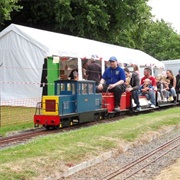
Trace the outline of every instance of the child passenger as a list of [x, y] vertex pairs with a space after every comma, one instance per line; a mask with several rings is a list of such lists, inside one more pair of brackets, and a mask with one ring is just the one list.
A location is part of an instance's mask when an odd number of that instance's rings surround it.
[[170, 80], [169, 79], [165, 79], [163, 82], [164, 87], [163, 92], [164, 97], [165, 95], [165, 101], [167, 98], [167, 102], [169, 99], [170, 93], [169, 89], [170, 91], [169, 85], [170, 87]]
[[168, 93], [169, 88], [168, 86], [169, 82], [168, 84], [168, 79], [165, 78], [167, 77], [161, 76], [159, 77], [157, 77], [156, 80], [157, 87], [158, 101], [162, 101], [166, 102], [168, 100], [169, 96], [169, 91]]
[[154, 89], [152, 85], [151, 84], [151, 80], [147, 78], [144, 80], [144, 85], [143, 83], [140, 87], [140, 91], [142, 94], [142, 95], [146, 96], [146, 97], [148, 101], [148, 105], [149, 103], [150, 107], [155, 108], [155, 98]]

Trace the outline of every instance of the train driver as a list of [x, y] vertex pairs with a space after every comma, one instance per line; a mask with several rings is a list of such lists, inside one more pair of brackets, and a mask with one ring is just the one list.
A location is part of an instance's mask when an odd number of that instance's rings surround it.
[[106, 68], [105, 72], [103, 74], [102, 79], [101, 79], [99, 84], [97, 87], [97, 92], [104, 92], [108, 91], [110, 92], [114, 92], [114, 110], [116, 111], [120, 111], [120, 101], [122, 93], [125, 92], [125, 88], [126, 88], [124, 83], [126, 78], [124, 70], [118, 65], [117, 58], [113, 56], [109, 58], [110, 66], [111, 67]]

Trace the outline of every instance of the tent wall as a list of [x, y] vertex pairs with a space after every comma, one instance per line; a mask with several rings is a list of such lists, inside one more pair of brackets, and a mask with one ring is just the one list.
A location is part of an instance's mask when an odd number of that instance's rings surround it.
[[179, 70], [180, 70], [180, 59], [176, 59], [178, 60], [173, 60], [161, 61], [163, 62], [165, 66], [165, 70], [172, 70], [173, 74], [176, 75], [177, 75]]
[[[41, 97], [42, 90], [40, 87], [40, 81], [42, 69], [43, 60], [46, 55], [43, 51], [29, 41], [23, 38], [16, 33], [12, 31], [3, 37], [0, 41], [0, 48], [1, 62], [4, 65], [0, 67], [1, 87], [0, 85], [1, 99], [2, 103], [8, 100], [14, 99], [33, 98], [37, 98]], [[20, 104], [23, 102], [19, 102]]]

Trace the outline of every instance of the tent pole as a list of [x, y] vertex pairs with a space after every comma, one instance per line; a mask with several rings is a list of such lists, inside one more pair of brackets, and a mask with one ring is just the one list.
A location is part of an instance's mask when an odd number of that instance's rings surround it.
[[78, 57], [78, 68], [79, 80], [82, 80], [82, 62], [80, 57]]
[[[2, 118], [1, 114], [2, 113], [1, 110], [2, 112], [1, 104], [1, 89], [0, 92], [0, 128], [2, 125], [1, 118], [2, 120], [1, 116]], [[0, 66], [0, 68], [3, 64], [3, 62]], [[2, 86], [1, 85], [1, 87], [2, 87]]]

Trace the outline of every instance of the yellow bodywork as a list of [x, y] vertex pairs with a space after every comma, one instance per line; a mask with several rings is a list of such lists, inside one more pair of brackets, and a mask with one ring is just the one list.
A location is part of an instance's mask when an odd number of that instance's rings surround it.
[[[42, 114], [45, 115], [59, 115], [58, 107], [59, 103], [59, 97], [57, 96], [43, 96], [43, 106], [42, 104], [43, 109]], [[47, 111], [47, 106], [46, 108], [47, 103], [46, 102], [47, 100], [51, 100], [56, 102], [55, 107], [55, 111]]]

